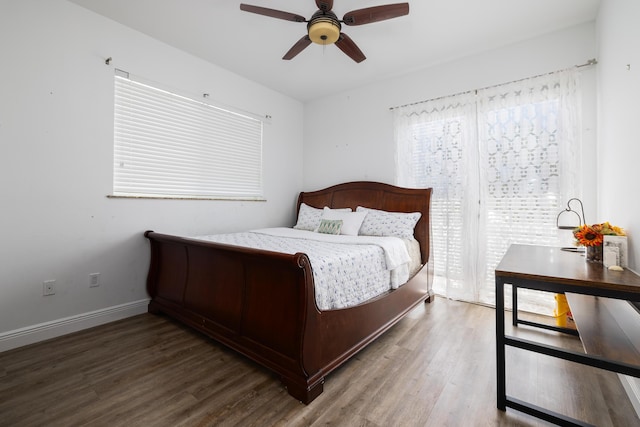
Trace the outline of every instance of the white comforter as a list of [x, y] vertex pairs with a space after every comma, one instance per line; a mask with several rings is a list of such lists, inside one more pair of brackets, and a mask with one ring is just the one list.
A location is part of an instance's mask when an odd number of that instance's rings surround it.
[[316, 304], [320, 310], [339, 309], [359, 304], [391, 289], [395, 289], [406, 282], [409, 277], [410, 257], [404, 240], [392, 237], [331, 235], [289, 228], [270, 228], [246, 232], [200, 236], [196, 237], [203, 240], [292, 254], [300, 252], [308, 255], [314, 275]]

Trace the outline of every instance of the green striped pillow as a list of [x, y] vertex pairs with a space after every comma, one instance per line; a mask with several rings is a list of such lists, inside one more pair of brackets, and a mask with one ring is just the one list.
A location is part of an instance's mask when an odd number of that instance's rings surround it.
[[332, 234], [336, 235], [340, 234], [343, 222], [342, 220], [336, 220], [322, 219], [319, 226], [317, 230], [318, 233], [328, 234]]

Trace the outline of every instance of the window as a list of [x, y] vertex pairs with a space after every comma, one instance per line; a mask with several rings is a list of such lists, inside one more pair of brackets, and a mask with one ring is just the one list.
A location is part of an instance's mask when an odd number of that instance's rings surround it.
[[114, 160], [114, 175], [113, 188], [114, 196], [184, 198], [212, 198], [262, 200], [262, 121], [254, 118], [172, 93], [130, 79], [127, 74], [117, 70], [115, 78]]
[[[580, 149], [579, 124], [579, 101], [575, 72], [569, 70], [463, 94], [438, 99], [395, 109], [398, 184], [409, 186], [434, 188], [432, 199], [432, 221], [434, 268], [434, 290], [452, 298], [495, 305], [494, 270], [510, 244], [516, 243], [560, 246], [561, 237], [554, 221], [564, 202], [578, 193], [576, 176], [578, 172], [577, 153]], [[554, 300], [551, 294], [519, 290], [522, 309], [552, 315]]]

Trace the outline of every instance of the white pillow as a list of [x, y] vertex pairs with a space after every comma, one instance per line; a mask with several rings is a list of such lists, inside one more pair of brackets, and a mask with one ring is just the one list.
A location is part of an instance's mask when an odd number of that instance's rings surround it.
[[340, 232], [343, 235], [358, 235], [361, 226], [366, 215], [366, 212], [359, 212], [343, 211], [335, 209], [330, 209], [325, 207], [322, 215], [322, 219], [333, 220], [342, 220], [342, 226]]
[[[299, 209], [298, 219], [296, 225], [292, 228], [302, 230], [315, 231], [320, 224], [322, 217], [323, 213], [323, 209], [312, 207], [302, 202]], [[334, 209], [338, 211], [352, 212], [351, 208], [343, 208], [339, 209]], [[324, 208], [329, 209], [328, 206]]]
[[421, 216], [420, 212], [409, 213], [395, 212], [390, 212], [357, 206], [356, 212], [362, 212], [367, 213], [360, 229], [360, 235], [379, 236], [393, 236], [403, 238], [412, 238], [414, 235], [414, 228]]

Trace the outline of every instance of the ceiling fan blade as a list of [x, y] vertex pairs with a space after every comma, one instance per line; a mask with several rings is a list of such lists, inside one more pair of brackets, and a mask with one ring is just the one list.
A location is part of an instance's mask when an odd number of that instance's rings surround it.
[[256, 6], [244, 4], [240, 4], [240, 10], [253, 13], [280, 19], [297, 22], [305, 22], [306, 20], [303, 16], [287, 12]]
[[291, 49], [283, 56], [282, 60], [289, 60], [293, 58], [306, 48], [310, 43], [311, 45], [311, 40], [308, 35], [305, 35], [293, 45]]
[[333, 0], [316, 0], [316, 4], [319, 9], [326, 12], [327, 11], [331, 11], [333, 6]]
[[335, 43], [336, 46], [352, 59], [356, 62], [359, 63], [366, 59], [366, 57], [363, 53], [353, 41], [350, 37], [343, 33], [340, 33], [340, 37]]
[[391, 4], [366, 8], [352, 11], [345, 14], [343, 18], [344, 24], [353, 26], [358, 25], [362, 25], [394, 18], [401, 16], [408, 15], [409, 11], [409, 3], [398, 3], [396, 4]]

